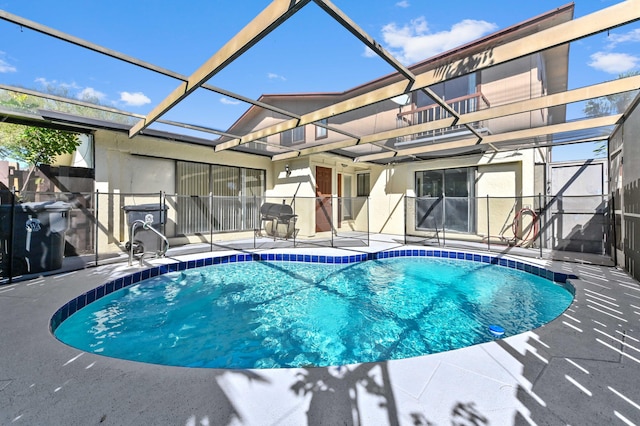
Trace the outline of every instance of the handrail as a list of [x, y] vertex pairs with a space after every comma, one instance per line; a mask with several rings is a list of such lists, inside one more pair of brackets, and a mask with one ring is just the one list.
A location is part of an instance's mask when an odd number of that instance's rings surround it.
[[[131, 240], [129, 250], [129, 261], [128, 265], [133, 267], [133, 253], [134, 249], [133, 238], [135, 230], [140, 223], [145, 230], [150, 230], [158, 236], [164, 241], [164, 249], [160, 252], [159, 256], [162, 257], [165, 255], [169, 248], [169, 243], [167, 238], [161, 233], [153, 227], [151, 222], [146, 222], [142, 220], [136, 220], [131, 224], [130, 235]], [[145, 253], [144, 251], [140, 257], [140, 266], [143, 266], [143, 260]]]
[[[477, 93], [470, 94], [456, 98], [446, 100], [447, 105], [452, 106], [453, 104], [471, 99], [478, 99], [482, 101], [488, 108], [491, 105], [482, 92], [475, 92]], [[400, 112], [397, 114], [399, 118], [400, 117], [417, 113], [433, 109], [442, 108], [437, 104], [433, 104], [425, 106], [419, 107], [405, 111]]]

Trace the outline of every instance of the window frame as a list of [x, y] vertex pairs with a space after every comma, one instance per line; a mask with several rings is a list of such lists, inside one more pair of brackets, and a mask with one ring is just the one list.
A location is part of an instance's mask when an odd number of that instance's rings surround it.
[[[189, 165], [193, 165], [192, 171], [200, 172], [207, 182], [202, 181], [199, 185], [200, 190], [192, 194], [177, 194], [176, 205], [177, 231], [179, 235], [197, 235], [203, 232], [239, 232], [252, 230], [259, 226], [259, 219], [258, 210], [266, 191], [266, 169], [261, 169], [179, 160], [175, 160], [175, 171], [176, 189], [181, 187], [182, 171], [189, 171]], [[229, 209], [233, 209], [235, 219], [217, 224], [211, 222], [211, 218], [215, 211], [222, 211], [229, 214]], [[258, 182], [261, 188], [251, 185], [250, 181]], [[249, 195], [258, 192], [254, 198]], [[232, 185], [225, 186], [225, 182]], [[208, 189], [205, 194], [205, 185]]]
[[[320, 140], [328, 138], [328, 131], [325, 127], [315, 126], [315, 140]], [[326, 118], [319, 120], [319, 124], [320, 123], [324, 125], [328, 125], [328, 120], [329, 119]]]
[[[356, 173], [356, 197], [368, 197], [371, 191], [370, 172], [364, 173]], [[361, 179], [363, 180], [361, 183]]]
[[291, 129], [287, 130], [281, 133], [280, 134], [280, 142], [282, 146], [292, 146], [302, 144], [306, 142], [305, 126], [301, 126]]
[[[442, 211], [442, 217], [444, 229], [448, 232], [455, 232], [472, 234], [476, 232], [477, 226], [477, 217], [475, 203], [477, 167], [462, 167], [458, 168], [438, 169], [416, 170], [414, 176], [414, 189], [416, 196], [416, 203], [436, 203], [427, 209], [432, 210], [434, 206], [439, 204]], [[451, 217], [447, 217], [447, 204], [456, 199], [467, 199], [466, 231], [448, 227], [446, 223], [451, 221]], [[464, 171], [467, 176], [466, 180], [467, 184], [467, 195], [463, 196], [447, 195], [451, 187], [447, 187], [446, 176], [453, 171]], [[442, 191], [440, 194], [422, 195], [423, 189], [428, 186], [423, 181], [425, 173], [436, 174], [438, 173], [442, 176], [440, 184]], [[421, 230], [434, 230], [432, 228], [418, 226], [418, 221], [416, 216], [416, 229]], [[416, 215], [420, 216], [418, 205], [416, 205]]]

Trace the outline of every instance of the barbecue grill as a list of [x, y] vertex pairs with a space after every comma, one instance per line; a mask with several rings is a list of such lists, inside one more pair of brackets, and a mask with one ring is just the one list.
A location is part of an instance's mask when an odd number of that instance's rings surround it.
[[262, 225], [267, 235], [275, 238], [282, 238], [287, 239], [294, 236], [297, 217], [293, 212], [292, 206], [282, 203], [283, 204], [265, 202], [260, 208], [260, 212]]

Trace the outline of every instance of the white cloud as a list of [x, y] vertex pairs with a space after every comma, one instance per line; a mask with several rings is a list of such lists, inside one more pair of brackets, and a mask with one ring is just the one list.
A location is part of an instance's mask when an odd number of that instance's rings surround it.
[[640, 42], [640, 29], [635, 29], [623, 34], [610, 34], [608, 38], [609, 43], [607, 47], [611, 49], [615, 47], [618, 44], [628, 42]]
[[1, 59], [0, 60], [0, 73], [6, 73], [15, 72], [17, 71], [16, 67], [13, 66]]
[[638, 57], [623, 53], [613, 53], [597, 52], [590, 56], [591, 61], [588, 65], [595, 69], [612, 74], [620, 74], [628, 71], [640, 64], [640, 58]]
[[240, 101], [228, 98], [222, 97], [224, 98], [220, 98], [220, 102], [223, 104], [228, 105], [237, 105], [241, 103]]
[[279, 80], [286, 81], [286, 78], [283, 76], [279, 75], [275, 73], [268, 73], [267, 77], [272, 80], [275, 79]]
[[387, 24], [382, 29], [382, 36], [388, 50], [404, 64], [410, 64], [423, 60], [471, 41], [497, 29], [497, 25], [484, 21], [467, 19], [453, 25], [450, 30], [442, 31], [435, 33], [430, 32], [427, 21], [424, 17], [420, 17], [401, 27], [394, 23]]
[[18, 69], [1, 58], [5, 56], [5, 52], [1, 51], [0, 51], [0, 73], [5, 73], [16, 72]]
[[120, 92], [120, 101], [123, 102], [128, 106], [140, 106], [151, 103], [151, 101], [148, 97], [141, 92], [129, 93], [131, 92]]
[[107, 96], [103, 93], [90, 87], [87, 87], [78, 93], [77, 98], [83, 100], [89, 100], [96, 99], [100, 101], [104, 100]]
[[61, 82], [59, 85], [64, 88], [70, 89], [74, 89], [76, 90], [81, 89], [81, 86], [74, 82], [68, 83]]
[[410, 4], [407, 0], [403, 0], [398, 2], [395, 4], [397, 7], [405, 8], [407, 8], [411, 5]]
[[[47, 92], [60, 96], [71, 98], [76, 98], [80, 100], [91, 102], [97, 101], [102, 104], [108, 96], [104, 93], [91, 87], [82, 87], [75, 82], [67, 83], [56, 80], [49, 80], [43, 77], [39, 77], [34, 80], [34, 82], [42, 86]], [[143, 97], [148, 101], [141, 104], [150, 102], [147, 97]], [[125, 101], [128, 104], [133, 105], [135, 104]], [[143, 95], [141, 94], [132, 94], [135, 95]], [[126, 94], [126, 92], [120, 95]]]
[[52, 82], [45, 79], [46, 78], [39, 77], [34, 80], [34, 82], [38, 83], [44, 86], [48, 86], [48, 85], [52, 84]]
[[48, 80], [42, 77], [38, 77], [33, 81], [47, 88], [56, 89], [59, 93], [61, 89], [66, 89], [62, 91], [77, 90], [82, 88], [76, 83], [74, 82], [69, 83], [61, 82], [55, 80]]
[[376, 57], [377, 55], [371, 48], [367, 47], [365, 47], [365, 49], [363, 53], [363, 56], [369, 58]]

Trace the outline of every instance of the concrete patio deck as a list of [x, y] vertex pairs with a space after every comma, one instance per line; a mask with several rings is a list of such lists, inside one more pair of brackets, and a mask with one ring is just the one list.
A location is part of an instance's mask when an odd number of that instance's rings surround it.
[[[49, 331], [49, 322], [55, 311], [69, 300], [112, 279], [139, 270], [138, 265], [114, 264], [0, 286], [0, 425], [52, 425], [384, 425], [502, 425], [519, 424], [564, 425], [640, 424], [640, 285], [621, 270], [600, 265], [526, 258], [522, 260], [559, 272], [575, 274], [576, 298], [568, 310], [554, 321], [538, 329], [512, 337], [449, 352], [401, 360], [326, 368], [245, 370], [191, 369], [131, 362], [82, 352], [57, 341]], [[373, 241], [370, 246], [353, 249], [294, 249], [298, 253], [342, 255], [398, 248], [398, 243]], [[153, 264], [177, 260], [170, 258], [149, 262]], [[205, 254], [185, 256], [199, 258]], [[215, 252], [220, 256], [231, 252]]]

